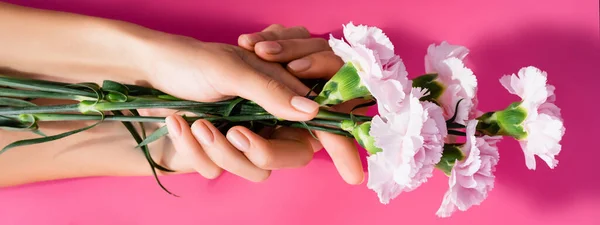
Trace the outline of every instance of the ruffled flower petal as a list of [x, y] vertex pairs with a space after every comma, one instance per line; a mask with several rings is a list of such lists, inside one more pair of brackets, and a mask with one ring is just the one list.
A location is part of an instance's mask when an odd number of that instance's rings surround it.
[[449, 189], [444, 195], [441, 205], [436, 214], [441, 217], [450, 217], [456, 210], [465, 211], [472, 206], [481, 204], [487, 197], [488, 192], [492, 190], [495, 178], [493, 173], [499, 160], [499, 156], [496, 144], [502, 137], [491, 137], [487, 136], [481, 137], [475, 137], [477, 120], [470, 120], [467, 124], [467, 129], [466, 133], [467, 137], [466, 144], [461, 148], [466, 157], [461, 161], [456, 161], [451, 173], [449, 180]]
[[[414, 88], [406, 97], [397, 111], [383, 116], [377, 116], [373, 119], [370, 134], [375, 140], [375, 145], [383, 150], [370, 156], [368, 161], [369, 165], [369, 178], [367, 186], [378, 194], [382, 203], [388, 202], [402, 192], [408, 192], [417, 188], [431, 177], [436, 164], [440, 161], [447, 131], [441, 108], [432, 103], [418, 101], [422, 94], [422, 90]], [[381, 172], [381, 168], [385, 168], [385, 172]]]
[[524, 108], [527, 114], [525, 119], [521, 125], [527, 134], [527, 136], [519, 141], [525, 156], [526, 166], [532, 170], [536, 170], [536, 164], [535, 155], [541, 159], [551, 168], [555, 168], [559, 162], [554, 157], [560, 153], [562, 147], [560, 142], [565, 132], [563, 120], [561, 116], [560, 109], [554, 103], [556, 98], [554, 93], [555, 87], [547, 84], [547, 73], [535, 67], [530, 66], [520, 69], [517, 75], [513, 74], [504, 76], [500, 79], [501, 84], [511, 93], [517, 95], [522, 99], [520, 107]]

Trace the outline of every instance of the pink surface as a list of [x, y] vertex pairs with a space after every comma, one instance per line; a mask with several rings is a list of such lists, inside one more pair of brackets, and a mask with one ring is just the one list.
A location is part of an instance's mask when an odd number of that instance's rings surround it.
[[600, 224], [600, 176], [596, 170], [600, 154], [597, 142], [599, 104], [588, 97], [598, 90], [598, 64], [600, 60], [600, 44], [597, 0], [571, 0], [437, 1], [431, 0], [409, 1], [343, 1], [303, 0], [293, 4], [264, 0], [244, 1], [222, 0], [215, 1], [119, 0], [13, 0], [14, 3], [126, 20], [164, 31], [188, 35], [204, 40], [234, 43], [240, 33], [257, 31], [272, 23], [288, 25], [306, 25], [313, 33], [326, 34], [332, 31], [339, 37], [342, 24], [351, 21], [382, 27], [389, 35], [412, 75], [423, 73], [423, 57], [428, 44], [444, 40], [469, 47], [472, 51], [469, 64], [478, 76], [482, 110], [499, 109], [515, 99], [504, 91], [497, 80], [501, 75], [518, 71], [522, 66], [535, 65], [549, 72], [549, 81], [557, 87], [558, 104], [563, 110], [567, 130], [558, 167], [554, 171], [539, 165], [537, 171], [526, 170], [523, 156], [516, 142], [509, 140], [502, 141], [496, 187], [482, 205], [448, 219], [438, 219], [435, 215], [447, 186], [447, 178], [440, 173], [415, 192], [404, 194], [388, 205], [379, 204], [376, 195], [364, 185], [350, 186], [342, 181], [325, 152], [320, 152], [312, 163], [305, 168], [275, 172], [266, 183], [254, 184], [227, 173], [216, 181], [208, 181], [195, 174], [167, 177], [163, 178], [164, 183], [182, 198], [174, 198], [161, 191], [150, 177], [122, 178], [95, 178], [44, 183], [0, 190], [0, 225], [48, 224], [261, 224], [559, 224]]

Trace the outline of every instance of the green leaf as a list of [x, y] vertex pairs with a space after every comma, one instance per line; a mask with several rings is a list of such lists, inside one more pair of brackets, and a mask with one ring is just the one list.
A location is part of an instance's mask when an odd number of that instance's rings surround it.
[[91, 90], [96, 96], [95, 103], [97, 103], [101, 101], [104, 97], [104, 93], [102, 92], [100, 87], [98, 84], [94, 83], [84, 82], [86, 83], [79, 83], [70, 85], [68, 86], [76, 87], [85, 88], [83, 89]]
[[37, 105], [31, 102], [19, 99], [15, 99], [11, 98], [0, 97], [0, 106], [20, 107], [31, 106], [35, 106]]
[[28, 89], [58, 93], [84, 96], [89, 97], [94, 97], [96, 96], [93, 92], [84, 91], [67, 87], [72, 84], [70, 84], [41, 80], [22, 78], [9, 77], [0, 75], [0, 86]]
[[105, 80], [102, 86], [102, 90], [109, 92], [109, 93], [106, 97], [107, 100], [113, 102], [124, 102], [128, 101], [128, 97], [129, 91], [128, 87], [120, 83], [108, 80]]
[[71, 131], [63, 133], [56, 135], [48, 136], [40, 138], [21, 140], [14, 142], [8, 145], [1, 150], [0, 149], [0, 154], [1, 154], [12, 148], [23, 146], [30, 145], [38, 144], [52, 141], [61, 139], [90, 129], [104, 121], [100, 120], [92, 125], [86, 127]]
[[441, 160], [440, 161], [435, 167], [443, 171], [446, 175], [450, 176], [454, 165], [457, 160], [459, 161], [463, 160], [465, 156], [461, 150], [459, 145], [451, 144], [445, 144]]
[[60, 93], [56, 93], [44, 91], [21, 90], [8, 88], [0, 88], [0, 96], [6, 97], [27, 98], [35, 98], [54, 99], [77, 100], [92, 100], [96, 98], [94, 98], [76, 95]]
[[241, 98], [238, 98], [234, 100], [227, 106], [227, 107], [223, 115], [225, 117], [229, 116], [237, 105], [246, 99]]
[[145, 146], [155, 141], [168, 134], [168, 130], [166, 124], [155, 131], [135, 147], [137, 148], [141, 148], [139, 147]]

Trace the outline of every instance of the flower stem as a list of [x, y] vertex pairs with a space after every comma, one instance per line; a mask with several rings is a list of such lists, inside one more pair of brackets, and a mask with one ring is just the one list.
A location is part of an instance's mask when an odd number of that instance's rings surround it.
[[351, 116], [350, 114], [336, 112], [330, 111], [323, 109], [321, 109], [315, 118], [321, 119], [332, 120], [342, 121], [345, 120], [350, 120], [354, 119], [354, 121], [361, 122], [365, 122], [370, 121], [374, 118], [368, 116], [364, 116], [356, 115]]
[[[38, 114], [31, 114], [36, 117], [37, 121], [82, 121], [99, 120], [103, 118], [101, 115], [68, 114], [66, 114], [36, 113]], [[200, 119], [204, 119], [210, 121], [224, 120], [232, 122], [240, 122], [258, 120], [272, 120], [277, 118], [271, 115], [246, 115], [244, 116], [214, 117], [184, 117], [188, 122], [192, 122]], [[165, 117], [134, 116], [117, 115], [106, 115], [103, 120], [110, 121], [133, 122], [148, 122], [165, 123]]]

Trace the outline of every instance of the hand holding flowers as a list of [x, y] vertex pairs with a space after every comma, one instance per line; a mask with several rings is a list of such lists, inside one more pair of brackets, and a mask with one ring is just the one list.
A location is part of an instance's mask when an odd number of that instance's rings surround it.
[[[253, 131], [267, 127], [304, 129], [321, 140], [325, 148], [335, 147], [326, 135], [353, 137], [368, 153], [368, 188], [376, 192], [381, 202], [386, 204], [404, 192], [410, 192], [425, 184], [437, 168], [449, 176], [449, 188], [436, 215], [447, 217], [457, 210], [464, 211], [482, 202], [493, 188], [495, 167], [499, 161], [498, 142], [504, 137], [512, 137], [519, 141], [525, 154], [527, 167], [534, 170], [536, 154], [553, 169], [557, 164], [556, 156], [561, 150], [560, 141], [565, 131], [559, 109], [555, 104], [554, 87], [547, 84], [546, 73], [534, 67], [525, 67], [515, 75], [502, 77], [501, 83], [508, 91], [521, 97], [522, 101], [513, 103], [502, 110], [484, 113], [477, 110], [477, 80], [474, 74], [463, 62], [468, 53], [467, 48], [443, 42], [429, 47], [425, 59], [426, 74], [410, 79], [400, 56], [395, 54], [393, 44], [379, 28], [349, 23], [344, 28], [344, 40], [331, 37], [328, 44], [344, 64], [315, 96], [306, 95], [316, 102], [294, 101], [301, 95], [284, 87], [264, 74], [252, 74], [253, 79], [236, 75], [239, 80], [231, 81], [241, 84], [260, 82], [255, 87], [264, 86], [266, 90], [253, 90], [262, 94], [250, 96], [251, 88], [240, 87], [236, 89], [224, 84], [227, 80], [217, 80], [204, 81], [215, 95], [207, 99], [194, 100], [195, 96], [181, 92], [178, 88], [191, 84], [183, 83], [176, 86], [163, 86], [159, 88], [177, 96], [168, 95], [154, 89], [105, 81], [102, 86], [87, 83], [73, 85], [32, 80], [4, 79], [2, 85], [11, 88], [4, 95], [24, 86], [37, 89], [27, 93], [31, 96], [42, 93], [35, 91], [60, 92], [72, 95], [77, 104], [61, 106], [33, 106], [21, 100], [5, 100], [10, 107], [0, 108], [3, 127], [37, 131], [37, 121], [90, 120], [116, 120], [122, 122], [136, 139], [139, 147], [147, 151], [147, 145], [168, 133], [189, 135], [178, 144], [186, 149], [198, 143], [190, 142], [192, 134], [200, 141], [202, 149], [215, 152], [214, 147], [226, 147], [230, 142], [243, 152], [248, 145], [243, 146], [232, 132], [237, 132], [254, 140], [253, 144], [268, 144], [260, 137], [251, 135]], [[361, 116], [351, 112], [336, 112], [336, 107], [355, 100], [370, 101], [367, 105], [377, 103], [379, 114], [373, 117]], [[161, 118], [136, 115], [136, 110], [146, 108], [167, 108], [191, 113], [195, 116]], [[148, 136], [132, 127], [131, 122], [166, 121], [169, 125]], [[73, 132], [14, 143], [4, 148], [2, 152], [17, 146], [54, 140], [91, 128], [87, 127]], [[221, 70], [216, 73], [236, 74], [244, 69], [238, 66]], [[269, 89], [279, 93], [275, 101], [265, 101]], [[232, 51], [231, 62], [247, 60], [244, 56]], [[170, 171], [148, 158], [152, 168]], [[229, 145], [229, 153], [242, 155], [233, 148]], [[203, 59], [209, 63], [216, 56]], [[217, 45], [212, 51], [223, 51]], [[230, 88], [221, 91], [220, 84]], [[353, 178], [344, 177], [352, 184]], [[168, 82], [155, 82], [160, 86]], [[236, 95], [242, 98], [229, 98]]]

